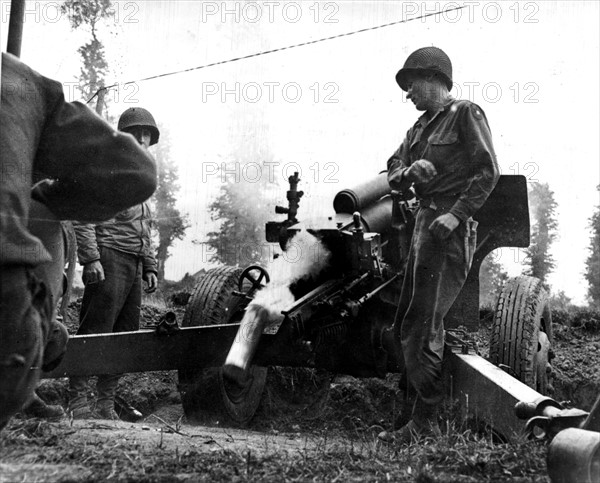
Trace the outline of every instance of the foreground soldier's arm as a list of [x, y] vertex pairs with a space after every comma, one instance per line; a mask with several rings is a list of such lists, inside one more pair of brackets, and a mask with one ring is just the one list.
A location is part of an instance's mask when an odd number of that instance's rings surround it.
[[109, 219], [120, 211], [145, 200], [151, 196], [156, 186], [156, 165], [151, 156], [141, 148], [131, 136], [116, 131], [86, 106], [79, 103], [65, 103], [62, 95], [56, 101], [55, 109], [41, 140], [37, 158], [43, 161], [43, 172], [50, 178], [37, 184], [33, 196], [45, 204], [60, 219], [75, 219], [83, 221], [99, 221]]
[[78, 102], [66, 103], [58, 82], [46, 80], [53, 89], [46, 87], [48, 115], [36, 155], [35, 169], [46, 179], [35, 186], [33, 197], [42, 202], [60, 219], [71, 219], [83, 221], [99, 221], [109, 219], [122, 210], [148, 199], [156, 188], [157, 174], [155, 161], [130, 135], [118, 132], [88, 107]]

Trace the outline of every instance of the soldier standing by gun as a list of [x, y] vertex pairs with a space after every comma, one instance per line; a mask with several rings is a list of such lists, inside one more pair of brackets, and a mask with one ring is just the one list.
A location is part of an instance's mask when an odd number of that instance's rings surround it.
[[[141, 302], [142, 279], [147, 283], [146, 293], [154, 292], [157, 287], [157, 265], [151, 245], [150, 230], [150, 205], [146, 201], [119, 213], [112, 219], [100, 224], [75, 224], [79, 262], [84, 266], [82, 276], [85, 286], [77, 335], [131, 331], [138, 330]], [[106, 419], [119, 419], [114, 407], [116, 389], [120, 378], [119, 374], [98, 374], [96, 414], [92, 413], [87, 400], [88, 378], [84, 376], [70, 377], [69, 410], [73, 418], [89, 418], [96, 415]], [[135, 107], [123, 112], [118, 122], [118, 130], [130, 133], [145, 150], [159, 141], [159, 131], [153, 117], [147, 110]]]
[[437, 419], [437, 409], [444, 396], [441, 376], [444, 345], [444, 318], [464, 285], [475, 249], [476, 223], [471, 218], [483, 204], [493, 189], [499, 176], [490, 130], [484, 112], [470, 101], [453, 99], [449, 93], [452, 87], [452, 65], [447, 55], [438, 47], [424, 47], [412, 53], [396, 76], [396, 81], [422, 115], [408, 132], [402, 144], [388, 162], [388, 180], [392, 189], [405, 193], [412, 184], [421, 203], [417, 215], [396, 319], [393, 328], [395, 341], [402, 349], [408, 382], [417, 393], [410, 420], [395, 433], [381, 433], [380, 439], [408, 444], [418, 435], [441, 435]]
[[56, 303], [62, 294], [64, 259], [64, 241], [60, 220], [102, 221], [151, 196], [156, 186], [156, 166], [153, 159], [130, 137], [117, 132], [84, 104], [66, 102], [59, 82], [43, 77], [12, 55], [3, 53], [1, 70], [0, 147], [2, 170], [0, 183], [0, 430], [32, 397], [42, 371], [50, 370], [58, 365], [64, 353], [67, 336], [66, 328], [56, 321]]

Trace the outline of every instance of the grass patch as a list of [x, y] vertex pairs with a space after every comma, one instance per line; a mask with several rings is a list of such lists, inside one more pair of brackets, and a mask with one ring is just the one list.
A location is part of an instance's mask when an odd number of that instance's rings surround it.
[[546, 445], [524, 440], [508, 444], [495, 445], [489, 439], [467, 430], [460, 433], [449, 432], [437, 440], [426, 439], [409, 447], [399, 448], [380, 444], [374, 437], [356, 437], [356, 433], [335, 437], [306, 435], [307, 447], [292, 451], [283, 451], [272, 443], [266, 451], [256, 452], [249, 450], [234, 451], [216, 445], [209, 450], [166, 448], [158, 441], [151, 446], [138, 444], [133, 440], [94, 440], [86, 444], [71, 442], [68, 437], [72, 433], [51, 423], [29, 420], [12, 424], [0, 440], [0, 451], [3, 463], [19, 462], [36, 465], [73, 465], [73, 473], [56, 481], [102, 481], [106, 480], [159, 482], [192, 481], [390, 481], [442, 482], [506, 481], [511, 482], [547, 482], [545, 462]]

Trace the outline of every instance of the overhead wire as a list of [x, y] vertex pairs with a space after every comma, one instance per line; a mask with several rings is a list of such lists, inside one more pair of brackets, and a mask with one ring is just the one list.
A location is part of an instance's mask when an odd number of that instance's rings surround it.
[[88, 104], [103, 90], [107, 90], [122, 85], [122, 86], [169, 76], [193, 71], [212, 67], [269, 54], [282, 51], [314, 44], [375, 30], [429, 17], [463, 9], [466, 6], [459, 6], [435, 12], [432, 12], [408, 19], [405, 19], [356, 30], [318, 39], [259, 52], [206, 64], [189, 68], [154, 75], [122, 83], [115, 83], [98, 89], [86, 102]]

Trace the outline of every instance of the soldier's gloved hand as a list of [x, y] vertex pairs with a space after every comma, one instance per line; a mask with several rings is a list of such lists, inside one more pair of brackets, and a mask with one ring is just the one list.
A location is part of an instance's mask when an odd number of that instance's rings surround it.
[[429, 229], [437, 239], [443, 240], [447, 238], [455, 228], [459, 225], [460, 221], [457, 217], [450, 213], [446, 213], [438, 217], [430, 224]]
[[142, 278], [146, 282], [147, 286], [145, 290], [146, 293], [152, 293], [156, 291], [157, 287], [157, 275], [153, 272], [147, 272], [145, 273], [144, 273]]
[[92, 284], [102, 282], [105, 280], [105, 276], [103, 268], [101, 262], [98, 260], [91, 262], [84, 265], [82, 274], [82, 278], [84, 285]]
[[424, 159], [421, 159], [414, 162], [404, 173], [404, 177], [411, 182], [416, 183], [424, 183], [428, 182], [436, 176], [437, 172], [435, 166], [430, 162]]

